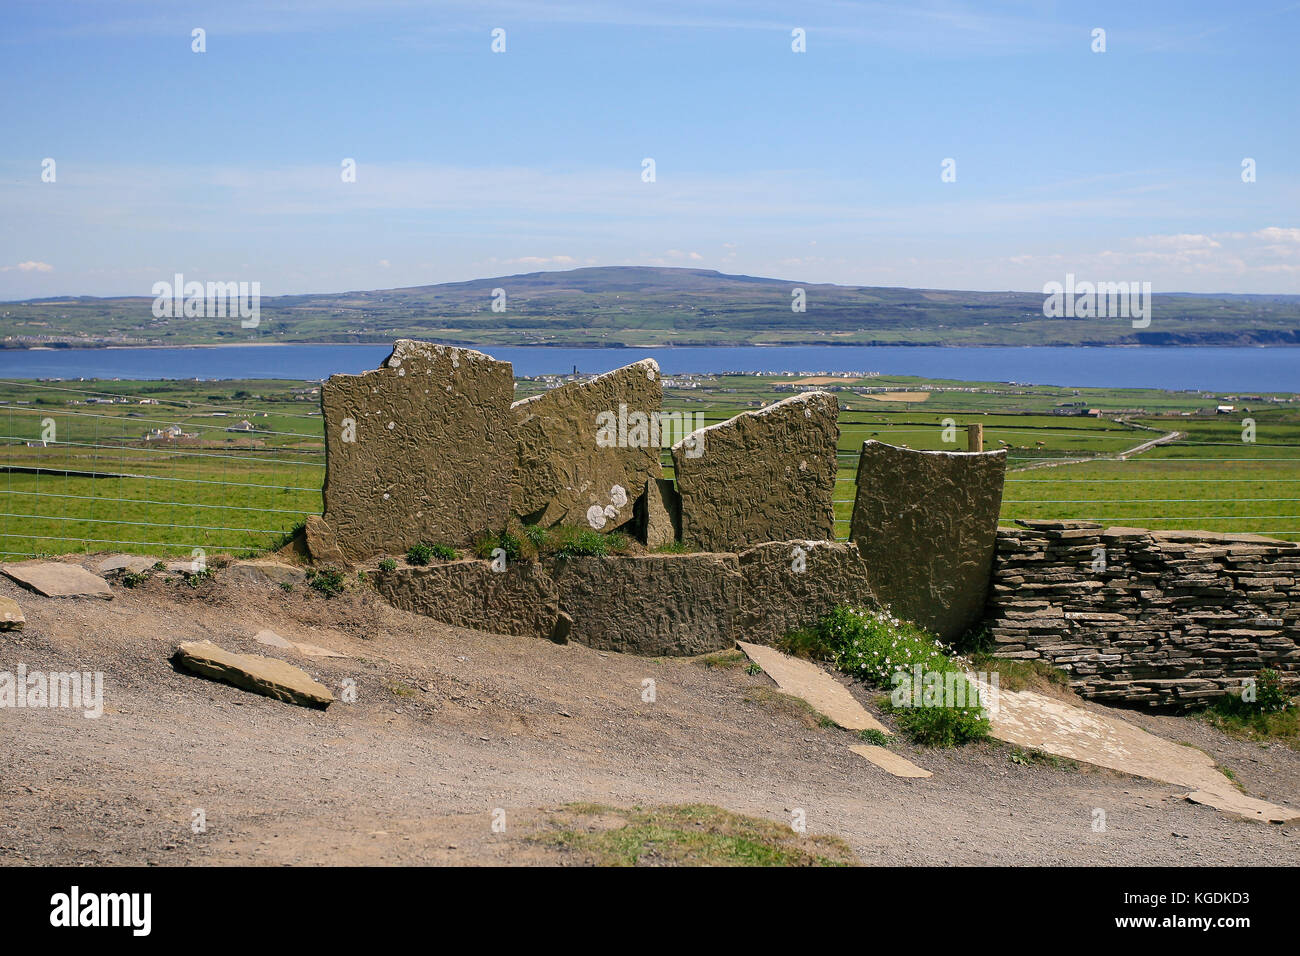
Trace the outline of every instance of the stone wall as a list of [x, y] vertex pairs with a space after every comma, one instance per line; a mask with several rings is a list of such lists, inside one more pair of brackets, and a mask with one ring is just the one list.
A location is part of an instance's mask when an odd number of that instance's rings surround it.
[[1067, 671], [1077, 692], [1100, 701], [1182, 710], [1209, 702], [1266, 667], [1278, 669], [1294, 687], [1300, 676], [1300, 545], [1252, 535], [1153, 531], [1076, 522], [1023, 521], [1017, 529], [999, 528], [992, 589], [986, 615], [1000, 657], [1042, 659]]
[[734, 647], [736, 639], [769, 644], [789, 631], [810, 624], [837, 604], [877, 608], [860, 554], [853, 543], [803, 540], [769, 543], [738, 553], [674, 553], [559, 558], [542, 562], [516, 562], [503, 571], [494, 571], [488, 561], [462, 560], [423, 567], [367, 570], [380, 593], [394, 605], [449, 624], [492, 632], [557, 639], [557, 635], [595, 648], [651, 656], [695, 655]]

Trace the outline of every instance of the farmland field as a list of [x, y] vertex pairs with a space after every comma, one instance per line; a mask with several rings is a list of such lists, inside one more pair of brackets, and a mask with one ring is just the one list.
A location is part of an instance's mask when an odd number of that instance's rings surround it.
[[[1007, 448], [1009, 471], [1002, 511], [1003, 523], [1022, 518], [1077, 518], [1129, 526], [1261, 533], [1300, 541], [1300, 407], [1293, 396], [1251, 396], [1250, 405], [1219, 416], [1213, 410], [1229, 396], [1147, 390], [1068, 389], [909, 379], [829, 379], [816, 385], [797, 385], [798, 377], [764, 376], [701, 376], [664, 392], [667, 409], [701, 414], [706, 425], [787, 396], [802, 387], [833, 387], [841, 403], [840, 466], [835, 496], [836, 534], [847, 535], [858, 450], [868, 438], [925, 450], [966, 450], [966, 425], [982, 424], [986, 449]], [[122, 550], [163, 556], [188, 554], [193, 548], [247, 555], [275, 545], [308, 514], [320, 512], [325, 453], [317, 383], [249, 379], [245, 381], [0, 381], [0, 422], [4, 427], [0, 486], [0, 558], [79, 551]], [[1066, 404], [1102, 410], [1099, 416], [1051, 414], [1053, 408]], [[519, 397], [539, 392], [547, 383], [526, 378], [516, 384]], [[1175, 431], [1178, 439], [1120, 458], [1124, 453]]]

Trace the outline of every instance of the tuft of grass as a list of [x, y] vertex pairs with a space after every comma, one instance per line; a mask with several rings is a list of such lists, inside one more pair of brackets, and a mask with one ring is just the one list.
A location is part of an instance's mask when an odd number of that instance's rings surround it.
[[410, 697], [415, 696], [416, 692], [413, 688], [399, 682], [396, 682], [388, 686], [389, 691], [395, 696], [400, 697]]
[[514, 563], [531, 556], [535, 553], [530, 537], [518, 535], [503, 528], [500, 532], [482, 534], [474, 543], [474, 553], [481, 559], [491, 559], [495, 550], [499, 549], [504, 552], [508, 563]]
[[887, 746], [892, 738], [887, 733], [875, 728], [862, 729], [858, 734], [859, 738], [868, 743], [880, 746]]
[[736, 649], [707, 654], [694, 659], [697, 664], [712, 669], [729, 669], [741, 666], [749, 659], [743, 652]]
[[781, 715], [794, 718], [808, 728], [823, 726], [822, 721], [826, 718], [810, 704], [801, 698], [786, 694], [766, 686], [747, 688], [743, 701], [762, 706]]
[[379, 562], [378, 566], [381, 571], [390, 572], [396, 570], [397, 565], [395, 560], [391, 558], [384, 558]]
[[279, 584], [280, 589], [286, 593], [292, 592], [294, 586], [292, 582], [288, 581], [284, 581]]
[[421, 542], [411, 545], [405, 556], [408, 564], [418, 566], [424, 566], [429, 564], [433, 555], [433, 549], [431, 545]]
[[314, 569], [307, 572], [309, 586], [323, 596], [328, 598], [341, 594], [345, 587], [344, 574], [337, 568], [329, 566], [321, 569]]
[[624, 553], [630, 549], [630, 542], [622, 532], [601, 533], [589, 528], [569, 526], [559, 526], [551, 530], [548, 536], [544, 553], [556, 557], [599, 556]]
[[205, 567], [201, 570], [192, 572], [183, 572], [183, 578], [187, 586], [193, 588], [197, 588], [202, 584], [211, 582], [215, 577], [215, 570], [211, 567]]
[[858, 860], [845, 842], [835, 836], [798, 834], [790, 825], [731, 812], [712, 805], [691, 804], [622, 810], [584, 805], [567, 805], [549, 819], [552, 830], [530, 837], [533, 841], [586, 857], [592, 864], [606, 866], [855, 866]]
[[1069, 696], [1075, 696], [1071, 688], [1069, 673], [1042, 660], [1000, 658], [978, 651], [970, 659], [971, 666], [978, 671], [999, 673], [999, 689], [1012, 691], [1031, 690], [1045, 690], [1059, 694], [1063, 692]]
[[673, 541], [660, 546], [653, 549], [652, 553], [676, 554], [695, 553], [697, 549], [680, 541]]
[[130, 588], [134, 588], [146, 582], [149, 578], [149, 572], [138, 572], [128, 570], [120, 576], [120, 583], [125, 587]]
[[1245, 699], [1248, 695], [1228, 693], [1213, 703], [1198, 716], [1229, 735], [1263, 742], [1275, 740], [1295, 750], [1300, 750], [1300, 708], [1287, 691], [1278, 672], [1271, 669], [1264, 669], [1255, 677], [1254, 700]]

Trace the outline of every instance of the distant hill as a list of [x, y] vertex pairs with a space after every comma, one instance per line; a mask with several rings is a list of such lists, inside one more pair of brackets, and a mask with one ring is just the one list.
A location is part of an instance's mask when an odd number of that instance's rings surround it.
[[[541, 272], [398, 289], [262, 298], [260, 327], [245, 331], [236, 319], [154, 318], [151, 297], [46, 299], [0, 304], [0, 335], [8, 348], [45, 344], [109, 345], [120, 344], [179, 345], [242, 342], [386, 342], [401, 335], [467, 345], [582, 345], [625, 346], [773, 344], [989, 345], [1300, 345], [1300, 296], [1155, 294], [1150, 327], [1136, 330], [1126, 318], [1044, 318], [1042, 293], [986, 292], [843, 286], [719, 273], [713, 270], [645, 267], [598, 267], [559, 272]], [[806, 312], [791, 311], [793, 289], [805, 290]], [[492, 311], [493, 289], [505, 289], [506, 311]]]

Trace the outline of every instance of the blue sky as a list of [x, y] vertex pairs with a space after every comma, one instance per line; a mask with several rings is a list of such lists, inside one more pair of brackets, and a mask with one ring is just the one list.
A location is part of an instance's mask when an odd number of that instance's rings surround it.
[[[800, 2], [531, 3], [292, 0], [288, 3], [121, 0], [95, 3], [6, 0], [0, 45], [0, 299], [66, 294], [147, 295], [153, 282], [181, 271], [187, 278], [261, 281], [263, 294], [395, 287], [585, 265], [672, 264], [807, 281], [948, 288], [1036, 290], [1070, 272], [1087, 279], [1150, 281], [1158, 291], [1300, 292], [1300, 3]], [[806, 30], [807, 53], [791, 52], [791, 29]], [[206, 53], [191, 52], [191, 30], [206, 29]], [[341, 182], [343, 159], [357, 160], [357, 182]], [[506, 53], [491, 52], [491, 30], [506, 30]], [[1106, 53], [1092, 52], [1094, 28], [1106, 29]], [[643, 158], [655, 159], [656, 182], [641, 181]], [[41, 182], [43, 159], [55, 159], [56, 182]], [[1241, 182], [1245, 157], [1256, 160], [1256, 182]], [[946, 158], [955, 160], [956, 182], [940, 181]]]

